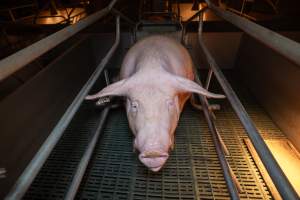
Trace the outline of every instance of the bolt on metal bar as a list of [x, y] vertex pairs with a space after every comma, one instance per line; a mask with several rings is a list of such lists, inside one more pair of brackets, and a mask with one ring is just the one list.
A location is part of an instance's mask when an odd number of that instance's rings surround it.
[[[110, 109], [110, 106], [106, 106], [108, 107], [105, 107], [101, 114], [100, 121], [93, 136], [90, 141], [78, 165], [75, 173], [73, 177], [72, 182], [64, 199], [67, 200], [73, 200], [75, 197], [83, 177], [94, 150], [98, 141], [100, 134], [102, 130], [107, 117]], [[106, 83], [106, 85], [109, 85], [109, 78], [107, 73], [107, 69], [104, 72]]]
[[64, 41], [98, 20], [109, 13], [117, 0], [112, 0], [108, 6], [84, 19], [81, 20], [77, 23], [69, 26], [29, 46], [5, 58], [0, 61], [0, 81], [4, 80], [7, 77], [23, 67], [32, 61]]
[[205, 0], [211, 10], [216, 14], [227, 21], [233, 24], [251, 36], [264, 44], [277, 52], [296, 64], [300, 66], [300, 44], [277, 33], [261, 26], [251, 21], [230, 12], [221, 9], [216, 6], [209, 0]]
[[245, 129], [251, 141], [262, 161], [267, 170], [271, 177], [277, 189], [281, 195], [283, 199], [295, 200], [299, 198], [297, 194], [278, 164], [270, 151], [266, 145], [251, 119], [250, 118], [242, 104], [233, 90], [214, 59], [205, 45], [202, 39], [201, 32], [198, 32], [198, 40], [201, 48], [204, 53], [211, 68], [212, 69], [226, 96]]
[[[235, 178], [232, 174], [230, 167], [226, 159], [223, 149], [221, 141], [219, 139], [216, 127], [214, 121], [213, 121], [211, 113], [209, 109], [209, 105], [207, 100], [204, 96], [200, 95], [198, 95], [199, 98], [202, 105], [202, 110], [203, 108], [204, 115], [208, 124], [208, 126], [212, 134], [212, 138], [214, 143], [217, 154], [223, 173], [226, 184], [230, 195], [231, 199], [236, 200], [240, 199], [239, 196], [237, 187], [238, 183], [235, 183]], [[202, 83], [194, 66], [195, 81], [202, 87]], [[199, 31], [202, 31], [203, 19], [203, 13], [201, 12], [199, 16]]]
[[86, 83], [77, 95], [76, 97], [52, 131], [48, 137], [38, 151], [34, 157], [27, 166], [12, 188], [8, 194], [5, 198], [5, 200], [17, 200], [21, 199], [42, 167], [45, 162], [59, 140], [72, 119], [79, 108], [85, 97], [96, 81], [113, 54], [116, 50], [119, 44], [120, 40], [120, 20], [118, 15], [116, 26], [116, 38], [114, 44], [106, 55], [101, 61], [94, 72]]

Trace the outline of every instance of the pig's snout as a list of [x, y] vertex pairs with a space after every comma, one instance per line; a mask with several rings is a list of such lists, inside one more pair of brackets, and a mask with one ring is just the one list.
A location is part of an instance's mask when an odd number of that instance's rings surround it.
[[169, 154], [164, 152], [156, 151], [148, 151], [140, 153], [139, 158], [142, 163], [148, 167], [151, 171], [156, 172], [160, 170], [167, 160], [169, 156]]

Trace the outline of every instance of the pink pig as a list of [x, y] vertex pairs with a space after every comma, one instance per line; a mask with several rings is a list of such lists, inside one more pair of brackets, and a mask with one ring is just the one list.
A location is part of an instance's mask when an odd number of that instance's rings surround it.
[[134, 148], [140, 152], [139, 157], [140, 161], [150, 169], [155, 172], [160, 170], [165, 163], [169, 156], [169, 151], [173, 148], [174, 142], [174, 134], [180, 115], [185, 103], [190, 97], [192, 93], [197, 93], [208, 97], [217, 98], [224, 98], [224, 95], [214, 94], [209, 92], [194, 82], [193, 65], [192, 60], [187, 50], [178, 42], [168, 37], [162, 36], [151, 36], [137, 42], [127, 53], [122, 64], [120, 75], [121, 80], [106, 87], [96, 94], [88, 96], [85, 99], [94, 99], [106, 96], [122, 96], [126, 98], [126, 107], [127, 115], [130, 127], [135, 137], [134, 144]]

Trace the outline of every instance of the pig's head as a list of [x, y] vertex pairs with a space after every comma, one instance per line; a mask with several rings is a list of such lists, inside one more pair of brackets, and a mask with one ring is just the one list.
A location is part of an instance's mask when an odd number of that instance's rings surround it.
[[223, 98], [223, 95], [214, 94], [209, 92], [194, 82], [185, 78], [166, 73], [163, 77], [159, 77], [158, 81], [149, 80], [149, 78], [141, 77], [135, 75], [127, 79], [124, 79], [108, 86], [95, 95], [87, 96], [86, 99], [94, 99], [106, 96], [122, 96], [126, 97], [126, 105], [127, 115], [130, 127], [135, 136], [134, 144], [134, 148], [140, 152], [139, 157], [140, 161], [152, 171], [159, 171], [169, 157], [169, 150], [174, 146], [174, 132], [178, 122], [181, 110], [181, 105], [180, 94], [189, 93], [197, 93], [208, 97], [219, 98]]

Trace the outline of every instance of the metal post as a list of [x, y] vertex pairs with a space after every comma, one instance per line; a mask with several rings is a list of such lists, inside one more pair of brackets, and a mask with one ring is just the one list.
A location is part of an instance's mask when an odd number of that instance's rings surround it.
[[221, 9], [216, 6], [209, 0], [204, 0], [207, 2], [208, 6], [214, 13], [238, 27], [245, 32], [251, 36], [277, 52], [296, 64], [300, 66], [300, 44], [277, 33], [261, 26], [257, 24], [242, 17], [236, 15], [232, 13]]
[[227, 98], [229, 101], [244, 127], [250, 139], [272, 179], [276, 187], [281, 195], [283, 199], [295, 200], [299, 198], [297, 194], [274, 158], [272, 154], [266, 145], [258, 131], [235, 93], [226, 79], [221, 70], [205, 45], [202, 39], [200, 31], [198, 34], [199, 44], [205, 55], [209, 64], [225, 93]]
[[45, 162], [64, 132], [67, 127], [76, 113], [85, 97], [96, 81], [106, 65], [119, 45], [120, 37], [120, 30], [119, 17], [117, 17], [116, 37], [115, 42], [109, 51], [97, 67], [95, 71], [80, 91], [72, 103], [68, 108], [62, 117], [52, 131], [39, 150], [31, 161], [18, 179], [13, 187], [6, 197], [5, 200], [17, 200], [21, 199], [42, 167]]
[[77, 23], [69, 26], [31, 45], [5, 58], [0, 61], [0, 81], [4, 80], [7, 77], [23, 67], [49, 50], [53, 48], [62, 42], [74, 35], [88, 26], [92, 24], [104, 16], [108, 14], [116, 2], [118, 0], [112, 0], [110, 4], [105, 8], [80, 21]]

